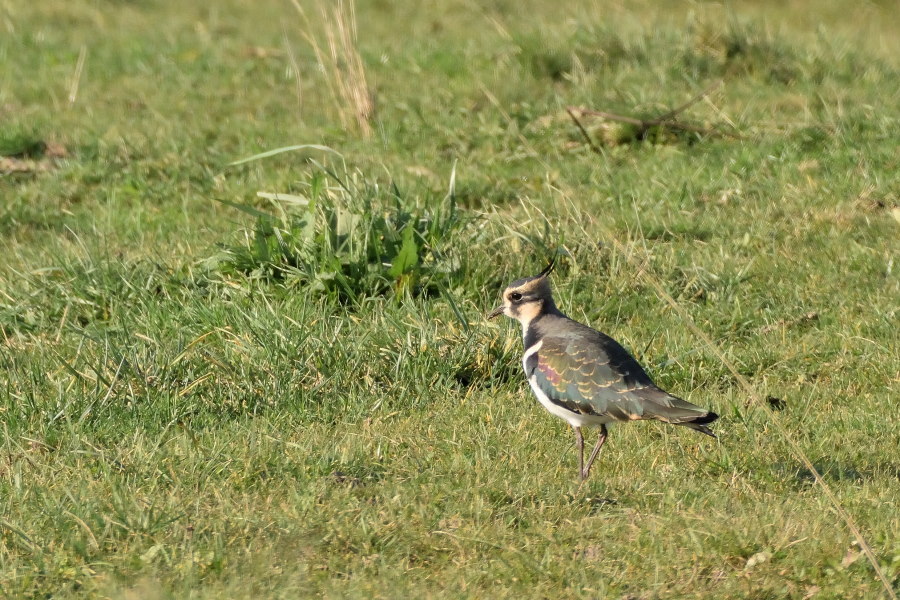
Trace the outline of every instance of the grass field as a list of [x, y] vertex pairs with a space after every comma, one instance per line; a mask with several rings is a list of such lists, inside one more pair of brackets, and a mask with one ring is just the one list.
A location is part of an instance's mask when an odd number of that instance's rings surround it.
[[[158, 0], [0, 1], [0, 595], [12, 598], [546, 597], [551, 598], [885, 598], [900, 588], [900, 422], [898, 418], [900, 269], [900, 16], [891, 2], [754, 3], [752, 7], [698, 2], [591, 2], [578, 7], [539, 1], [358, 2], [356, 43], [340, 44], [341, 19], [307, 1], [166, 3]], [[560, 264], [553, 277], [560, 308], [622, 340], [666, 389], [721, 414], [717, 440], [651, 422], [616, 427], [589, 481], [579, 489], [572, 431], [540, 408], [521, 376], [521, 336], [512, 323], [483, 320], [507, 281], [537, 272], [557, 250]], [[668, 123], [640, 132], [636, 126], [573, 111], [568, 106], [652, 120], [719, 81], [724, 82]], [[808, 457], [871, 546], [892, 593], [789, 440]], [[292, 144], [309, 146], [231, 166], [236, 161]], [[712, 338], [725, 362], [691, 328]], [[329, 34], [339, 50], [337, 63], [329, 57]]]

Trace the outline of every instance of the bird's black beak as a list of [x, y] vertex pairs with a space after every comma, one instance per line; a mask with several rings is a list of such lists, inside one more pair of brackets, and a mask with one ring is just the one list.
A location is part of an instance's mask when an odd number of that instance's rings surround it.
[[487, 319], [489, 320], [493, 319], [502, 314], [503, 314], [504, 309], [504, 305], [500, 305], [487, 314]]

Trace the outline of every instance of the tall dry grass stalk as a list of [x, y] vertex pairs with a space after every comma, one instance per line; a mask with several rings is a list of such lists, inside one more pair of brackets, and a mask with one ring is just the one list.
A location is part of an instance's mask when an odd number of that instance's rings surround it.
[[[355, 5], [353, 0], [330, 2], [323, 0], [317, 2], [322, 18], [320, 35], [316, 35], [313, 25], [298, 0], [291, 1], [305, 23], [304, 37], [310, 44], [322, 69], [327, 86], [343, 126], [349, 129], [355, 127], [366, 138], [373, 132], [370, 121], [374, 114], [374, 102], [367, 83], [365, 70], [357, 46], [357, 34]], [[321, 44], [320, 37], [325, 37]]]

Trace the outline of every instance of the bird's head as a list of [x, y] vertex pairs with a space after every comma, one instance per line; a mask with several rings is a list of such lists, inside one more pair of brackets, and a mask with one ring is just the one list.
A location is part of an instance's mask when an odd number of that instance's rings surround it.
[[487, 319], [492, 319], [502, 314], [506, 316], [517, 320], [526, 325], [540, 314], [556, 310], [551, 291], [549, 275], [553, 268], [555, 260], [551, 260], [547, 267], [538, 275], [513, 281], [504, 291], [502, 295], [502, 303], [487, 315]]

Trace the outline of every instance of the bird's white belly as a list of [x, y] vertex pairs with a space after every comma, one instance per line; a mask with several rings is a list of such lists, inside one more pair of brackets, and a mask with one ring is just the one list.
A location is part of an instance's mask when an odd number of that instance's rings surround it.
[[605, 416], [593, 415], [589, 415], [573, 412], [552, 402], [548, 396], [537, 385], [535, 375], [528, 379], [532, 389], [542, 406], [549, 412], [555, 416], [564, 420], [574, 427], [581, 427], [587, 425], [600, 425], [614, 422], [614, 419]]

